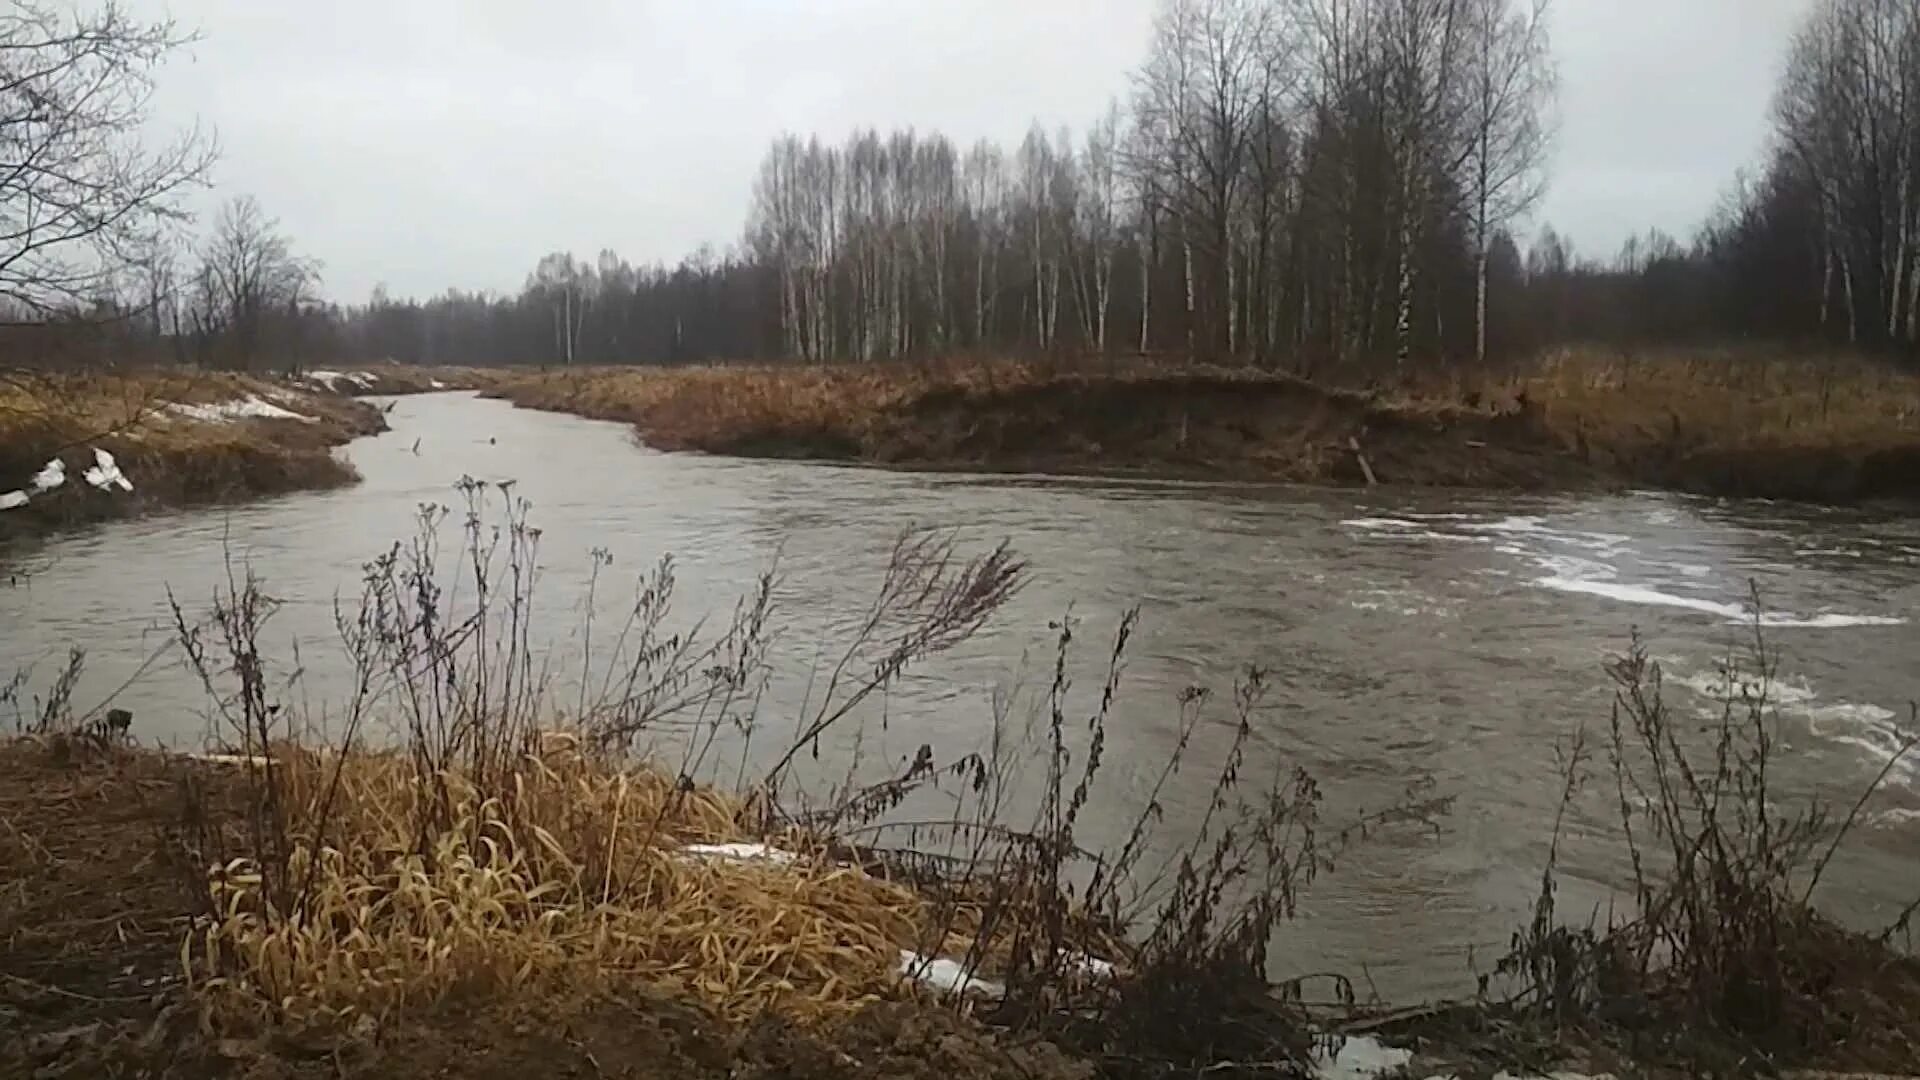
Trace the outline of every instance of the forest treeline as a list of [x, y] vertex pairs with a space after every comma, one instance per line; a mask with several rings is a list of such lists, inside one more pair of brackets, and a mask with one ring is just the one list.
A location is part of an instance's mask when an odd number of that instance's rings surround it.
[[[14, 351], [123, 358], [135, 354], [237, 369], [356, 360], [475, 364], [677, 362], [729, 359], [877, 360], [948, 353], [1165, 354], [1320, 372], [1348, 364], [1516, 359], [1556, 343], [1791, 342], [1920, 353], [1920, 7], [1907, 0], [1820, 0], [1793, 40], [1773, 106], [1772, 144], [1691, 238], [1647, 234], [1604, 256], [1574, 251], [1548, 227], [1521, 239], [1548, 178], [1554, 86], [1548, 0], [1163, 0], [1144, 59], [1110, 112], [1079, 135], [1035, 127], [1017, 145], [959, 144], [937, 132], [862, 130], [840, 140], [785, 135], [766, 151], [740, 238], [722, 254], [706, 248], [673, 266], [634, 266], [611, 251], [543, 257], [516, 295], [461, 293], [342, 306], [319, 299], [320, 268], [249, 198], [230, 201], [197, 244], [156, 244], [74, 289], [20, 288], [0, 253], [0, 287], [33, 327], [13, 329]], [[0, 213], [18, 220], [17, 192], [0, 184]], [[10, 113], [27, 108], [19, 86], [0, 93]]]

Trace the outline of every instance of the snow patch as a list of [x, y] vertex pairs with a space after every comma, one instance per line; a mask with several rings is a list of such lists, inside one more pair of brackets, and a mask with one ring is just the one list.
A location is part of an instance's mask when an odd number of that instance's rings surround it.
[[10, 492], [0, 493], [0, 510], [14, 509], [27, 505], [30, 497], [23, 491], [15, 490]]
[[96, 464], [85, 471], [84, 478], [89, 484], [103, 491], [110, 490], [116, 486], [125, 491], [133, 491], [133, 485], [120, 469], [111, 453], [96, 447], [94, 451]]
[[57, 457], [50, 460], [30, 481], [31, 493], [38, 494], [53, 490], [62, 486], [66, 481], [64, 461]]
[[1369, 1080], [1408, 1067], [1413, 1057], [1412, 1051], [1388, 1046], [1369, 1036], [1342, 1038], [1335, 1053], [1329, 1054], [1326, 1047], [1316, 1047], [1311, 1061], [1312, 1075], [1318, 1080]]
[[340, 384], [344, 382], [353, 388], [364, 390], [372, 388], [377, 382], [375, 376], [367, 372], [339, 372], [328, 370], [311, 370], [304, 376], [308, 382], [322, 386], [332, 392], [341, 392]]
[[973, 976], [958, 962], [945, 958], [929, 958], [909, 949], [900, 951], [899, 974], [922, 983], [942, 993], [962, 995], [972, 993], [995, 999], [1005, 996], [1005, 988], [1003, 984]]
[[710, 858], [739, 862], [764, 862], [780, 866], [791, 865], [800, 858], [796, 854], [761, 843], [723, 843], [719, 844], [694, 844], [686, 845], [680, 849], [683, 854], [701, 858]]
[[167, 411], [199, 421], [210, 423], [224, 423], [239, 419], [288, 419], [308, 423], [316, 422], [316, 418], [295, 412], [251, 394], [243, 398], [212, 404], [193, 404], [173, 403], [166, 406]]

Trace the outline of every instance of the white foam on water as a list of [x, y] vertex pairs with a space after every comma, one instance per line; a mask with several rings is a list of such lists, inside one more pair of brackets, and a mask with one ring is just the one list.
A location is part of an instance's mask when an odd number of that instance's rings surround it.
[[1422, 522], [1398, 518], [1365, 517], [1340, 521], [1341, 526], [1373, 531], [1406, 529], [1415, 530], [1427, 528]]
[[[1744, 675], [1732, 680], [1723, 672], [1708, 671], [1668, 677], [1668, 681], [1694, 692], [1711, 704], [1697, 710], [1703, 718], [1711, 719], [1719, 714], [1721, 702], [1731, 701], [1736, 709], [1757, 698], [1764, 688], [1766, 704], [1781, 713], [1804, 718], [1812, 735], [1822, 740], [1859, 749], [1882, 767], [1899, 753], [1905, 741], [1895, 722], [1900, 713], [1875, 704], [1842, 701], [1818, 702], [1816, 690], [1803, 679], [1777, 679], [1763, 688], [1756, 676]], [[1888, 775], [1903, 781], [1920, 780], [1920, 756], [1909, 752]]]
[[1827, 613], [1808, 617], [1766, 614], [1762, 616], [1761, 625], [1769, 627], [1829, 629], [1856, 627], [1880, 627], [1906, 625], [1907, 619], [1897, 617]]
[[[1732, 623], [1747, 624], [1755, 621], [1753, 610], [1743, 605], [1726, 603], [1665, 592], [1646, 586], [1555, 574], [1535, 580], [1535, 585], [1557, 591], [1593, 595], [1629, 604], [1671, 607], [1718, 616]], [[1758, 621], [1762, 627], [1778, 628], [1836, 629], [1855, 627], [1879, 627], [1905, 625], [1908, 620], [1898, 617], [1826, 612], [1806, 617], [1785, 612], [1761, 612]]]
[[1886, 810], [1869, 813], [1862, 816], [1861, 821], [1871, 828], [1894, 829], [1920, 824], [1920, 808], [1891, 808]]
[[1416, 539], [1466, 543], [1491, 543], [1491, 537], [1437, 531], [1424, 522], [1392, 518], [1358, 518], [1341, 521], [1342, 526], [1393, 537], [1397, 539]]
[[1741, 618], [1746, 612], [1741, 606], [1666, 593], [1652, 588], [1610, 581], [1599, 581], [1554, 575], [1536, 580], [1535, 585], [1551, 590], [1597, 596], [1629, 604], [1672, 607], [1730, 618]]

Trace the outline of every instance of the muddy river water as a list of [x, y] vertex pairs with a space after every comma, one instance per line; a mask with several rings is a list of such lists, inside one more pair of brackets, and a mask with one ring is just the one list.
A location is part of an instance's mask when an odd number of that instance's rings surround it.
[[[593, 548], [612, 553], [599, 590], [618, 607], [638, 572], [669, 551], [677, 562], [679, 617], [727, 610], [767, 567], [778, 565], [772, 683], [759, 711], [782, 730], [803, 707], [821, 668], [864, 610], [892, 542], [906, 526], [952, 528], [967, 552], [1005, 540], [1031, 565], [1029, 583], [975, 638], [912, 674], [867, 724], [862, 753], [884, 765], [929, 742], [944, 761], [980, 746], [997, 697], [1019, 717], [1050, 678], [1054, 622], [1077, 619], [1075, 716], [1091, 705], [1106, 642], [1128, 607], [1142, 609], [1106, 744], [1108, 770], [1081, 840], [1097, 844], [1135, 809], [1173, 747], [1182, 689], [1200, 684], [1224, 693], [1249, 663], [1268, 671], [1268, 692], [1256, 715], [1250, 769], [1297, 762], [1319, 779], [1329, 820], [1385, 805], [1416, 780], [1458, 800], [1436, 828], [1386, 829], [1344, 855], [1311, 889], [1275, 949], [1276, 970], [1342, 970], [1394, 1000], [1467, 991], [1504, 946], [1535, 892], [1561, 788], [1555, 751], [1581, 723], [1602, 734], [1613, 689], [1602, 666], [1638, 631], [1664, 670], [1669, 703], [1689, 720], [1710, 710], [1720, 662], [1752, 639], [1748, 589], [1760, 591], [1766, 642], [1777, 651], [1781, 799], [1820, 797], [1846, 805], [1882, 769], [1920, 691], [1920, 515], [1644, 494], [1541, 497], [916, 473], [650, 452], [621, 427], [449, 393], [397, 399], [388, 432], [345, 448], [366, 480], [351, 489], [103, 524], [0, 554], [28, 576], [0, 593], [0, 672], [30, 666], [43, 685], [72, 643], [87, 649], [82, 708], [119, 688], [141, 738], [180, 746], [202, 742], [208, 727], [198, 685], [167, 650], [168, 587], [192, 610], [205, 607], [230, 558], [250, 566], [284, 603], [267, 636], [287, 664], [298, 641], [309, 702], [338, 692], [333, 599], [357, 595], [362, 563], [411, 531], [420, 503], [453, 502], [459, 477], [514, 481], [542, 532], [539, 640], [563, 674], [577, 641]], [[1879, 927], [1920, 891], [1920, 762], [1897, 767], [1823, 889], [1823, 903], [1847, 922]], [[1623, 885], [1627, 864], [1599, 799], [1585, 799], [1570, 820], [1563, 905], [1600, 905]], [[1170, 830], [1201, 813], [1230, 713], [1217, 707], [1195, 737], [1194, 762], [1164, 798]]]

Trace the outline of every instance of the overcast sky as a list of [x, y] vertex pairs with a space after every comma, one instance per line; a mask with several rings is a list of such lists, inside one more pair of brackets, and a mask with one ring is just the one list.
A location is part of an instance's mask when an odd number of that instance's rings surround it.
[[[608, 246], [635, 262], [676, 259], [704, 242], [722, 249], [740, 235], [754, 172], [767, 142], [784, 130], [841, 138], [854, 126], [913, 126], [969, 142], [983, 135], [1015, 143], [1032, 121], [1083, 130], [1125, 86], [1144, 50], [1155, 0], [323, 0], [134, 0], [147, 15], [170, 13], [205, 38], [165, 71], [155, 106], [163, 123], [200, 121], [217, 129], [223, 150], [216, 195], [254, 193], [303, 251], [324, 261], [327, 293], [341, 301], [362, 301], [379, 281], [398, 294], [433, 294], [448, 288], [516, 290], [541, 254], [561, 248], [589, 257]], [[1540, 213], [1587, 254], [1611, 253], [1630, 234], [1655, 225], [1683, 238], [1764, 145], [1771, 87], [1789, 34], [1812, 0], [1556, 0], [1553, 30], [1561, 83], [1552, 189]]]

